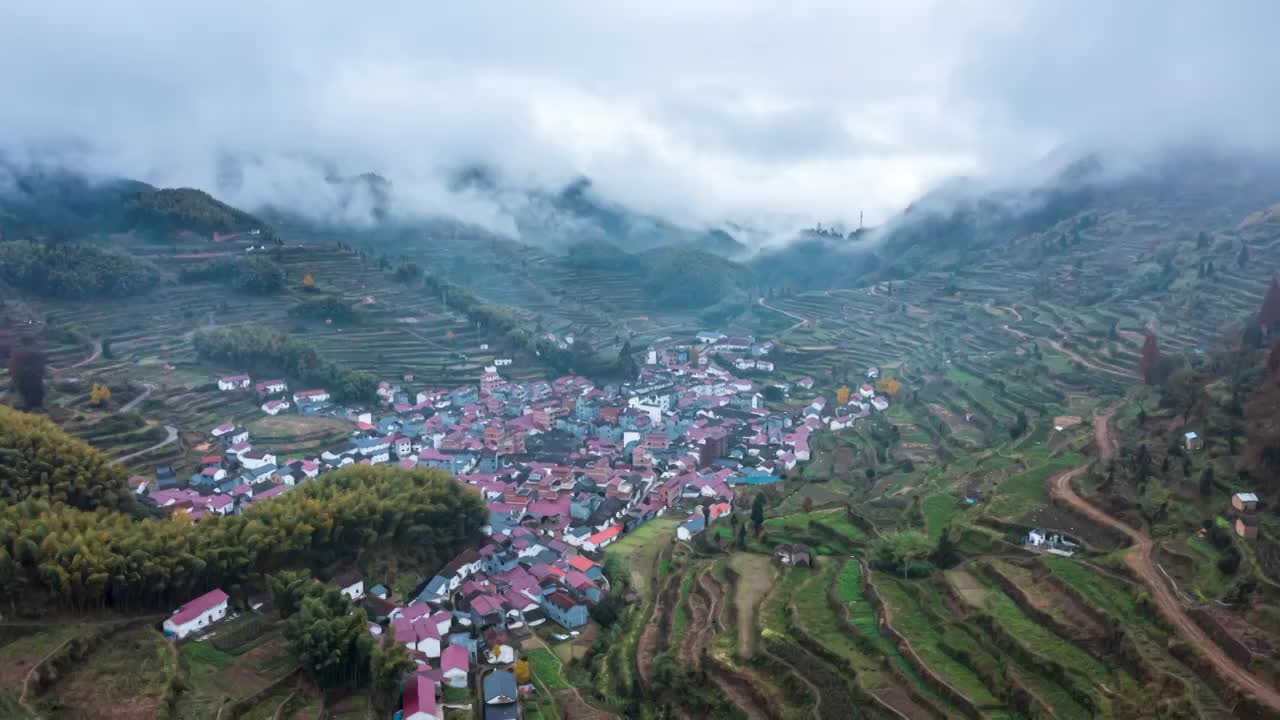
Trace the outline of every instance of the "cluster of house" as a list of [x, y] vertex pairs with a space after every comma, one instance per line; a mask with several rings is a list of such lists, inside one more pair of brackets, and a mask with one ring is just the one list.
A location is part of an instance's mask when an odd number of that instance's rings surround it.
[[1252, 492], [1240, 492], [1232, 496], [1231, 504], [1236, 516], [1234, 528], [1237, 535], [1247, 539], [1257, 538], [1259, 527], [1259, 521], [1257, 513], [1259, 502], [1258, 496]]
[[248, 390], [252, 384], [253, 390], [263, 402], [261, 408], [266, 414], [274, 416], [296, 405], [300, 408], [304, 405], [313, 405], [325, 403], [330, 399], [329, 393], [322, 389], [305, 390], [292, 393], [292, 404], [288, 395], [288, 383], [283, 379], [270, 379], [253, 384], [249, 374], [236, 374], [217, 378], [217, 386], [220, 391], [229, 392]]
[[[598, 553], [622, 536], [660, 514], [680, 513], [677, 537], [689, 541], [732, 512], [735, 488], [779, 482], [782, 475], [810, 457], [810, 435], [822, 428], [839, 427], [882, 406], [864, 391], [831, 414], [820, 396], [797, 414], [769, 411], [756, 382], [733, 375], [737, 360], [751, 358], [757, 370], [772, 344], [708, 334], [696, 343], [650, 347], [636, 381], [600, 387], [577, 375], [526, 383], [509, 382], [491, 365], [477, 384], [446, 390], [412, 390], [394, 382], [379, 383], [377, 408], [351, 408], [332, 404], [323, 389], [292, 394], [297, 413], [347, 418], [356, 426], [344, 443], [310, 458], [283, 459], [252, 444], [247, 431], [230, 423], [213, 429], [203, 465], [184, 485], [168, 467], [154, 481], [137, 478], [139, 492], [158, 506], [188, 513], [193, 520], [211, 513], [234, 513], [347, 464], [389, 464], [445, 470], [480, 494], [489, 510], [484, 542], [457, 555], [400, 606], [388, 602], [386, 588], [344, 585], [344, 592], [361, 601], [372, 620], [370, 633], [388, 632], [412, 652], [420, 668], [405, 695], [404, 717], [436, 718], [436, 689], [468, 686], [473, 663], [501, 667], [514, 660], [521, 632], [549, 621], [568, 629], [582, 627], [610, 589]], [[515, 703], [515, 683], [494, 671], [484, 678], [486, 716], [502, 717]], [[285, 381], [271, 380], [253, 387], [264, 399], [288, 393]], [[219, 387], [246, 391], [252, 380], [244, 375], [219, 378]], [[807, 549], [797, 546], [785, 562], [809, 563]], [[198, 597], [191, 616], [214, 621]], [[787, 389], [814, 387], [807, 377]], [[174, 616], [189, 625], [183, 610]]]

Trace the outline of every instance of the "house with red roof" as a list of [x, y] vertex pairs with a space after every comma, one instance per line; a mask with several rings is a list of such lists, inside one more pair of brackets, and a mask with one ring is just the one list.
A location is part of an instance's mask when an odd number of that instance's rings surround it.
[[271, 395], [287, 392], [287, 383], [282, 379], [274, 379], [260, 382], [255, 385], [255, 390], [259, 396], [265, 397]]
[[293, 395], [294, 402], [297, 403], [307, 402], [312, 403], [324, 402], [330, 400], [330, 395], [325, 389], [315, 389], [296, 392]]
[[602, 549], [616, 540], [620, 535], [623, 529], [623, 525], [615, 525], [587, 537], [582, 543], [582, 548], [589, 552], [594, 552]]
[[471, 656], [466, 647], [457, 644], [448, 646], [442, 653], [441, 660], [442, 679], [445, 685], [456, 688], [466, 688], [469, 684], [469, 672]]
[[162, 625], [165, 633], [182, 639], [195, 632], [202, 630], [212, 624], [225, 618], [227, 610], [229, 597], [223, 590], [216, 589], [189, 601], [177, 609]]
[[233, 391], [248, 388], [251, 384], [251, 379], [249, 375], [245, 374], [238, 374], [236, 375], [231, 375], [218, 378], [217, 383], [219, 391]]
[[406, 685], [403, 692], [402, 715], [402, 720], [439, 720], [434, 682], [428, 677], [415, 672]]

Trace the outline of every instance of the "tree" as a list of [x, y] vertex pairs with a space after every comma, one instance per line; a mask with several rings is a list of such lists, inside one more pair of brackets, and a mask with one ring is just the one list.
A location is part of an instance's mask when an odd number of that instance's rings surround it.
[[400, 282], [407, 284], [413, 283], [419, 281], [425, 274], [423, 268], [416, 263], [409, 261], [398, 266], [394, 274], [395, 279]]
[[1238, 268], [1243, 269], [1249, 262], [1250, 256], [1247, 245], [1242, 241], [1241, 247], [1236, 259]]
[[624, 378], [628, 381], [634, 380], [639, 374], [640, 370], [633, 356], [630, 341], [625, 341], [620, 350], [615, 365], [617, 376]]
[[1019, 409], [1016, 415], [1014, 424], [1010, 429], [1010, 438], [1015, 439], [1025, 433], [1028, 427], [1029, 422], [1025, 410]]
[[763, 493], [759, 493], [753, 498], [751, 509], [751, 522], [755, 536], [759, 536], [764, 522], [765, 497]]
[[370, 699], [374, 707], [386, 716], [394, 712], [399, 705], [401, 690], [405, 676], [414, 670], [415, 665], [405, 645], [395, 640], [392, 633], [388, 632], [382, 636], [382, 642], [373, 647], [370, 657], [369, 673], [370, 683]]
[[842, 386], [836, 390], [836, 401], [838, 405], [843, 406], [848, 404], [850, 395], [850, 389], [846, 386]]
[[368, 633], [366, 613], [361, 609], [354, 608], [349, 600], [338, 591], [330, 589], [322, 595], [306, 598], [298, 611], [285, 626], [285, 635], [289, 640], [304, 670], [321, 690], [328, 691], [345, 687], [357, 687], [368, 677], [373, 646], [372, 636]]
[[97, 383], [91, 384], [90, 403], [95, 406], [101, 406], [111, 399], [111, 390], [105, 385], [101, 385]]
[[110, 339], [103, 339], [101, 342], [101, 357], [105, 359], [111, 359], [113, 355]]
[[900, 389], [900, 382], [890, 376], [882, 379], [877, 383], [876, 388], [879, 391], [890, 396], [896, 396]]
[[872, 564], [878, 569], [900, 575], [905, 578], [927, 576], [934, 568], [928, 560], [935, 548], [924, 533], [910, 530], [883, 534], [873, 542], [871, 550]]
[[606, 595], [591, 611], [591, 617], [604, 628], [608, 628], [618, 621], [621, 613], [617, 601], [613, 595]]
[[802, 502], [802, 509], [806, 514], [811, 512], [813, 508], [814, 504], [812, 497], [806, 496]]
[[1160, 361], [1160, 355], [1157, 337], [1149, 333], [1145, 339], [1141, 354], [1139, 366], [1142, 378], [1146, 384], [1151, 385], [1155, 383], [1157, 366]]
[[1274, 332], [1280, 325], [1280, 284], [1273, 275], [1272, 281], [1265, 295], [1259, 314], [1259, 324], [1269, 333]]
[[27, 348], [17, 348], [11, 353], [8, 368], [10, 375], [12, 389], [22, 397], [25, 408], [37, 408], [43, 406], [44, 394], [44, 379], [46, 360], [45, 355], [38, 350]]
[[312, 273], [308, 272], [304, 275], [302, 282], [304, 289], [309, 290], [313, 290], [315, 286], [315, 282]]
[[1201, 496], [1206, 498], [1211, 495], [1214, 481], [1214, 471], [1212, 466], [1207, 466], [1202, 471], [1199, 481], [1199, 491]]
[[305, 599], [322, 592], [323, 588], [305, 571], [282, 571], [266, 577], [266, 584], [274, 605], [281, 618], [287, 618], [296, 613]]

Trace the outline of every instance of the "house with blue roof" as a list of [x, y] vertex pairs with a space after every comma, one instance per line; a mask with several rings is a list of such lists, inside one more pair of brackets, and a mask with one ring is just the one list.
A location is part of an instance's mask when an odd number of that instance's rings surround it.
[[438, 575], [431, 578], [415, 599], [414, 603], [423, 602], [441, 602], [446, 596], [450, 589], [450, 579]]
[[706, 520], [704, 516], [701, 512], [697, 512], [688, 520], [677, 528], [677, 537], [679, 540], [688, 541], [694, 536], [704, 531], [706, 527]]
[[566, 628], [573, 629], [584, 626], [588, 622], [589, 614], [587, 606], [563, 591], [559, 590], [539, 598], [539, 604], [550, 619]]
[[781, 478], [758, 469], [752, 469], [739, 476], [730, 476], [728, 482], [730, 486], [741, 485], [761, 485], [779, 482]]

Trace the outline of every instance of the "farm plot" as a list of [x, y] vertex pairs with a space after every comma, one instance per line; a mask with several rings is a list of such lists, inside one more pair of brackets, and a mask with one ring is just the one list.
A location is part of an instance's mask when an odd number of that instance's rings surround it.
[[55, 718], [73, 718], [77, 720], [119, 719], [128, 720], [149, 720], [160, 715], [162, 699], [178, 671], [178, 659], [168, 641], [152, 627], [144, 626], [124, 631], [98, 646], [89, 656], [73, 665], [69, 672], [44, 694], [58, 700], [49, 716]]

